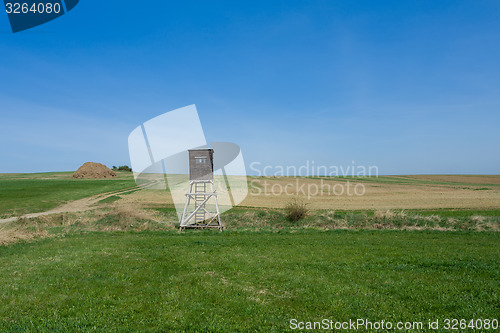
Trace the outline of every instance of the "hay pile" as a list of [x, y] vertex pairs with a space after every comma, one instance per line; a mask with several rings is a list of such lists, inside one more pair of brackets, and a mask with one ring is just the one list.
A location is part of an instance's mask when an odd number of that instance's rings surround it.
[[104, 165], [100, 163], [90, 162], [86, 162], [74, 173], [72, 177], [75, 178], [107, 178], [116, 177], [117, 175], [116, 173]]

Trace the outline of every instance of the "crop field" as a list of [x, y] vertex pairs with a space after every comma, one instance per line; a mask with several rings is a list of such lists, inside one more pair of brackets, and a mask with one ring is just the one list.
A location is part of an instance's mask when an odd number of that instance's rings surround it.
[[[123, 172], [113, 179], [71, 179], [71, 173], [27, 174], [0, 174], [0, 331], [12, 332], [119, 331], [232, 332], [290, 332], [290, 321], [320, 321], [324, 319], [342, 322], [362, 318], [372, 321], [424, 323], [423, 329], [401, 330], [408, 332], [446, 332], [427, 328], [428, 321], [452, 319], [500, 319], [500, 176], [393, 176], [370, 178], [345, 177], [249, 178], [250, 195], [240, 206], [223, 214], [224, 232], [190, 230], [180, 233], [176, 230], [178, 222], [168, 191], [138, 189], [130, 173]], [[303, 219], [290, 220], [285, 207], [292, 199], [304, 201], [308, 210]], [[365, 192], [363, 196], [327, 193], [335, 184], [354, 186], [363, 184]], [[479, 332], [467, 327], [460, 332]], [[286, 188], [289, 193], [271, 193]]]
[[[396, 176], [360, 177], [250, 177], [248, 183], [250, 193], [241, 205], [248, 207], [273, 208], [283, 208], [291, 198], [299, 198], [307, 201], [312, 209], [352, 210], [407, 209], [500, 209], [500, 176], [474, 176], [440, 175], [432, 176]], [[168, 192], [159, 190], [149, 190], [139, 191], [126, 198], [129, 202], [140, 203], [147, 205], [163, 205], [172, 201]], [[357, 186], [357, 192], [353, 189]]]
[[[280, 177], [248, 177], [249, 195], [240, 206], [259, 208], [283, 208], [291, 198], [299, 198], [307, 201], [311, 209], [354, 210], [405, 209], [500, 209], [500, 176], [449, 175], [421, 176], [339, 177]], [[67, 202], [109, 192], [136, 188], [132, 175], [128, 173], [119, 173], [119, 177], [111, 179], [71, 179], [71, 173], [47, 173], [45, 174], [0, 174], [0, 217], [19, 216], [29, 213], [34, 213], [55, 208]], [[168, 191], [162, 190], [139, 190], [120, 198], [124, 202], [137, 204], [147, 207], [171, 205], [172, 200]], [[363, 195], [358, 195], [353, 192], [357, 184], [359, 193], [360, 185], [364, 187]]]

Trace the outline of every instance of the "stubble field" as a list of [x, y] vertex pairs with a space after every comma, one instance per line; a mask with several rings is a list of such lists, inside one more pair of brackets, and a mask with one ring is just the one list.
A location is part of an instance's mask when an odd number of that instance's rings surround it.
[[[500, 208], [500, 176], [450, 175], [429, 175], [417, 176], [348, 177], [250, 177], [248, 181], [249, 195], [240, 205], [245, 207], [262, 208], [283, 208], [291, 199], [296, 198], [306, 201], [312, 209], [351, 210], [423, 209], [466, 209], [487, 210]], [[145, 205], [156, 205], [171, 204], [172, 200], [168, 192], [159, 190], [136, 191], [124, 200]]]

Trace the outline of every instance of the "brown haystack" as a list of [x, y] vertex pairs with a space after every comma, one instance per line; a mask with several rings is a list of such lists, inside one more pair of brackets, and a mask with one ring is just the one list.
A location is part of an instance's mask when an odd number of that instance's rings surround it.
[[104, 165], [100, 163], [90, 162], [86, 162], [73, 174], [72, 178], [107, 178], [116, 177], [117, 175], [116, 173]]

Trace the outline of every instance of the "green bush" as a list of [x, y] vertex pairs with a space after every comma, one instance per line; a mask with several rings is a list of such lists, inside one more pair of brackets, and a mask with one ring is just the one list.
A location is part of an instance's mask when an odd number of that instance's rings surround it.
[[304, 202], [297, 199], [294, 199], [288, 203], [285, 208], [287, 218], [292, 222], [296, 222], [302, 219], [306, 216], [308, 212], [307, 203]]
[[[120, 171], [125, 171], [132, 172], [132, 170], [129, 166], [123, 165], [125, 166], [119, 166], [117, 170]], [[115, 168], [117, 167], [112, 167]], [[115, 170], [114, 168], [113, 170]]]

